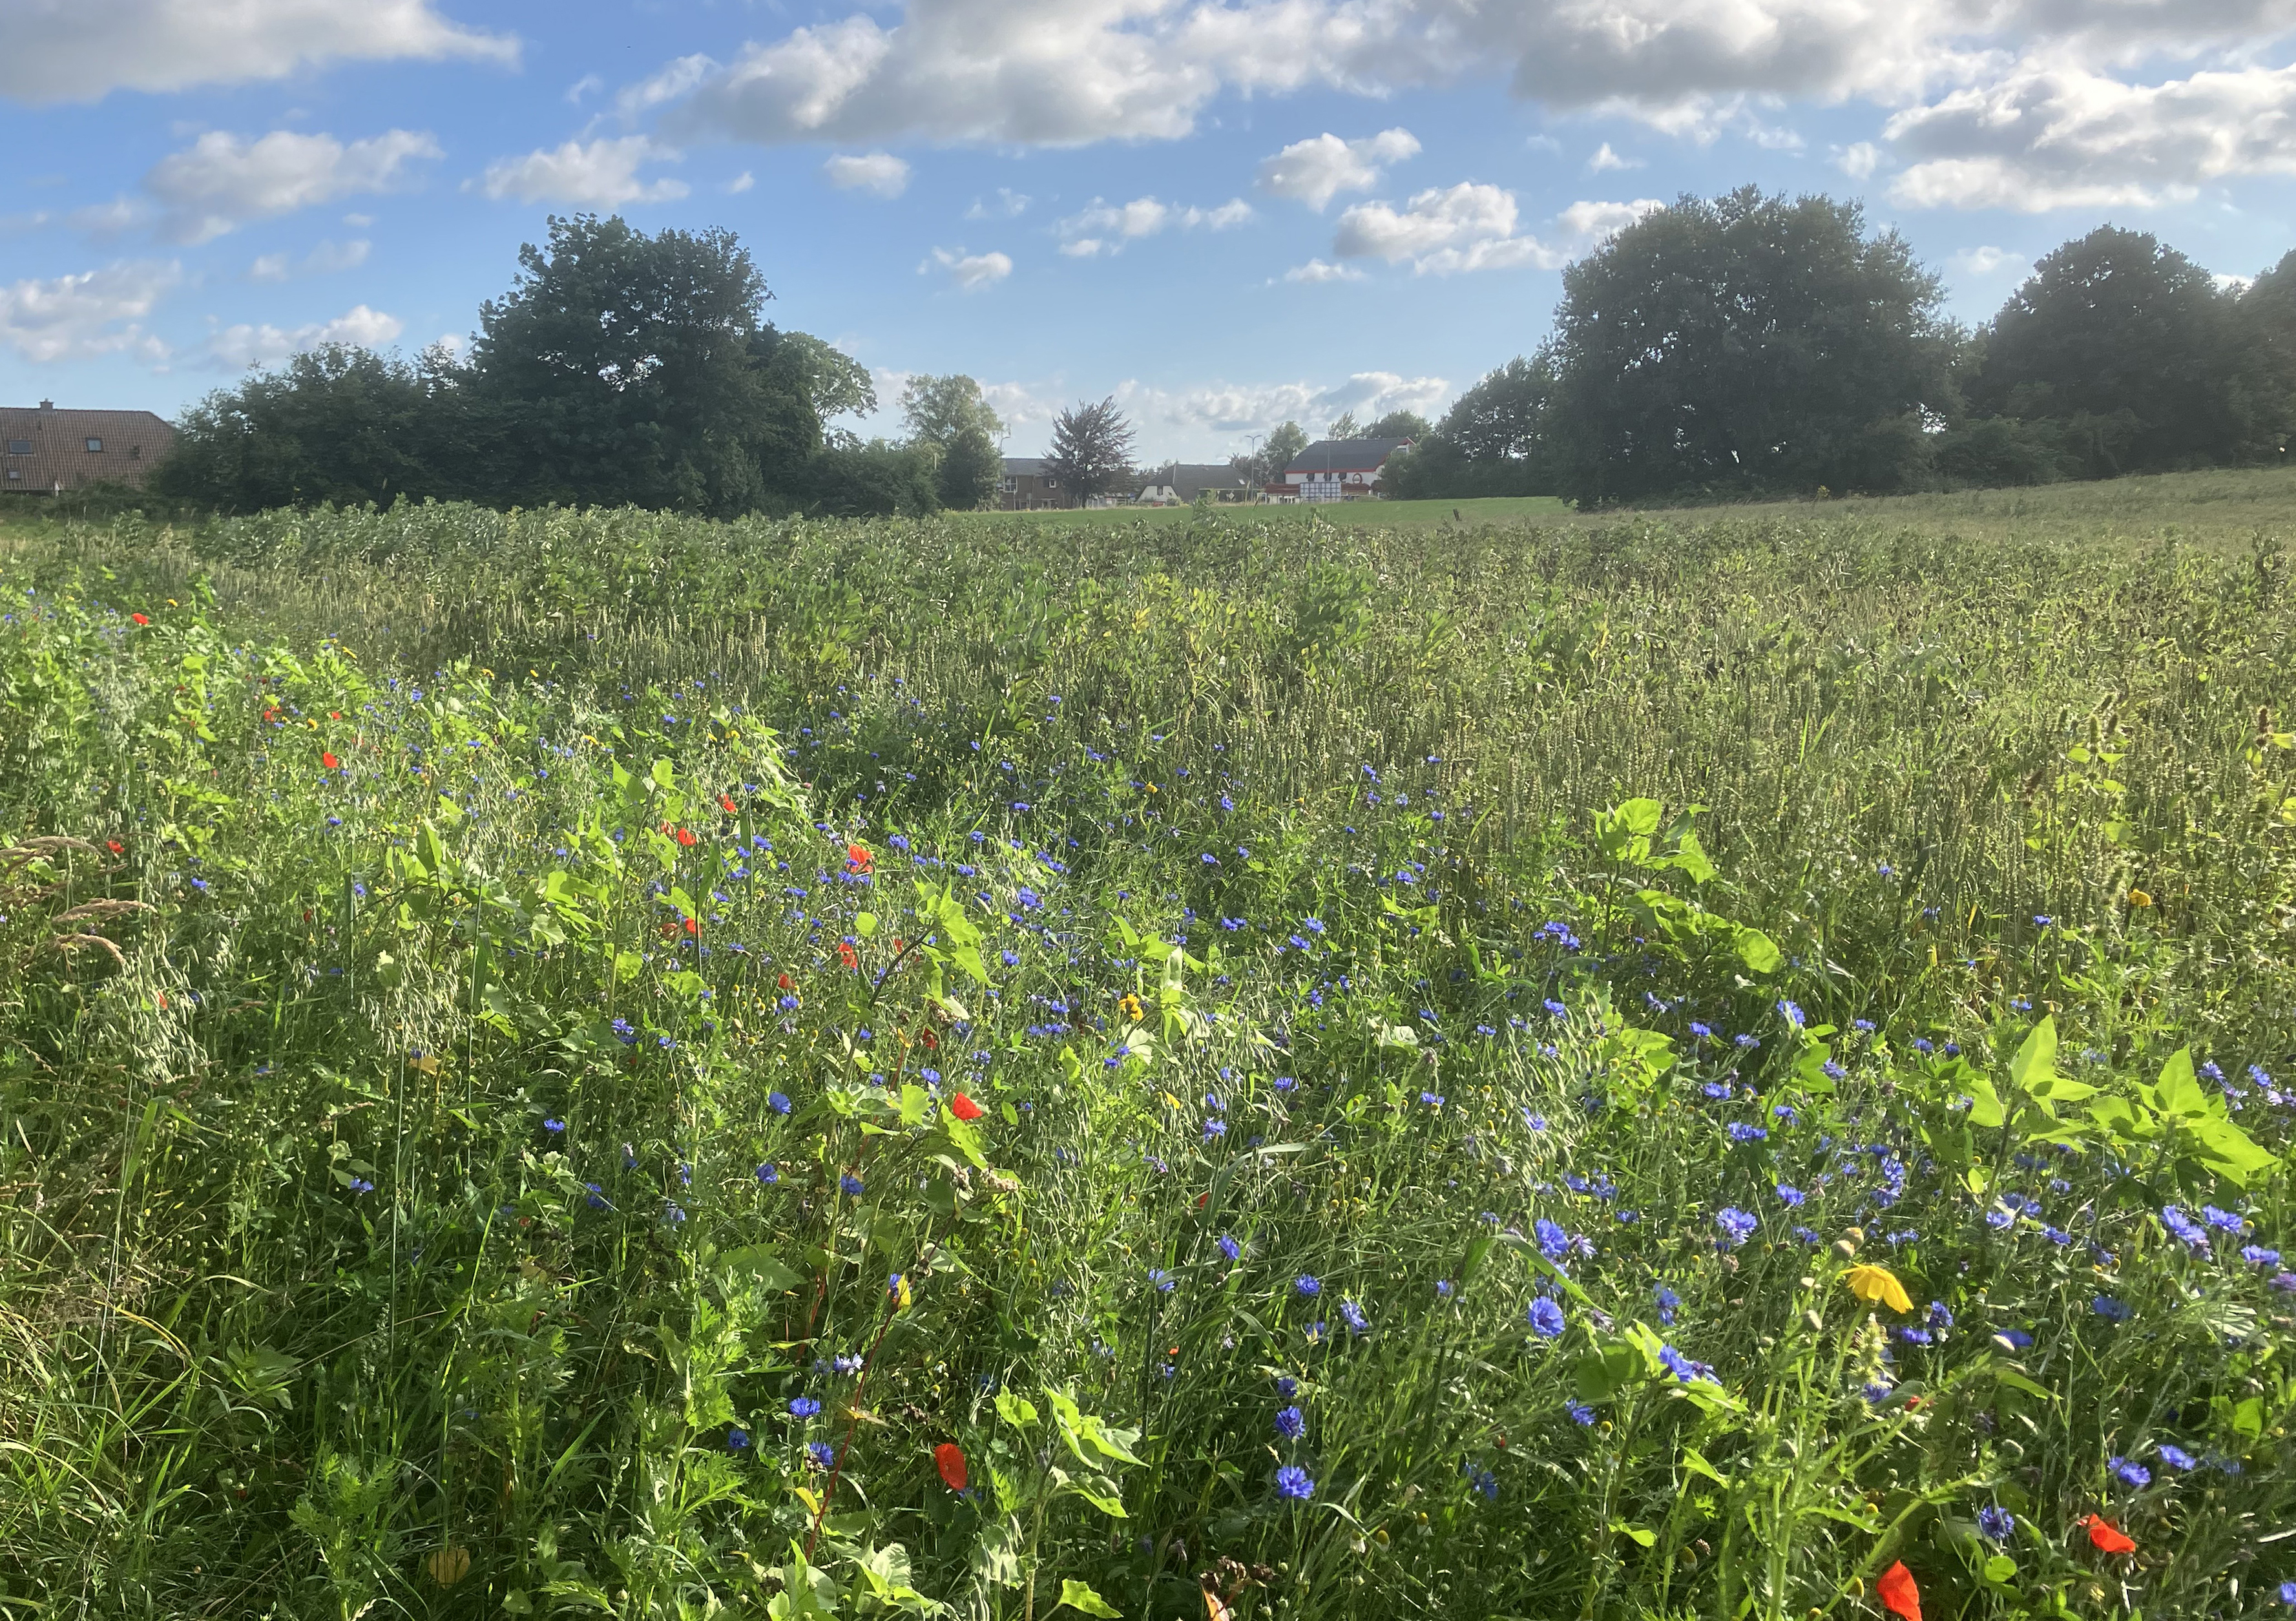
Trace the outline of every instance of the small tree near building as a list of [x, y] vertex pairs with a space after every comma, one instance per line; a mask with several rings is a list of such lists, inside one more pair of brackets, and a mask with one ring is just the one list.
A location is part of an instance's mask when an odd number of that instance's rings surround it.
[[1049, 453], [1044, 462], [1045, 475], [1065, 495], [1080, 506], [1125, 483], [1130, 476], [1136, 431], [1117, 409], [1112, 396], [1097, 404], [1081, 404], [1062, 412], [1055, 421]]

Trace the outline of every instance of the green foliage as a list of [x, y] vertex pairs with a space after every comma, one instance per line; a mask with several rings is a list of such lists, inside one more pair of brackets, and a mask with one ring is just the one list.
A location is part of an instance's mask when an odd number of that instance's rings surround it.
[[1869, 235], [1860, 206], [1820, 197], [1769, 198], [1749, 187], [1712, 201], [1687, 197], [1633, 224], [1566, 271], [1552, 354], [1555, 377], [1551, 411], [1563, 492], [1584, 502], [1613, 502], [1706, 492], [1852, 487], [1884, 491], [1918, 481], [1926, 461], [1920, 419], [1956, 409], [1950, 367], [1956, 337], [1940, 312], [1941, 286], [1893, 231]]
[[1081, 506], [1117, 487], [1130, 477], [1136, 434], [1110, 397], [1096, 404], [1083, 403], [1063, 411], [1055, 420], [1043, 469], [1048, 480], [1076, 505]]
[[1555, 385], [1551, 356], [1543, 351], [1532, 360], [1518, 356], [1472, 386], [1447, 409], [1439, 428], [1415, 436], [1419, 441], [1391, 461], [1382, 479], [1391, 496], [1403, 499], [1447, 499], [1542, 493], [1555, 487], [1561, 473], [1548, 444], [1546, 411]]
[[[1998, 1619], [2267, 1606], [2291, 1566], [2289, 1299], [2262, 1251], [2288, 1247], [2289, 1067], [2296, 627], [2278, 553], [2036, 540], [2101, 528], [2095, 489], [2048, 513], [1935, 497], [1933, 532], [1849, 503], [1676, 527], [1640, 519], [1399, 533], [1256, 513], [1156, 521], [746, 519], [429, 506], [6, 532], [0, 574], [0, 1598], [28, 1615], [1092, 1616], [1293, 1617], [1848, 1614], [1902, 1560], [1931, 1613]], [[1884, 1268], [1912, 1314], [1848, 1288], [1850, 1265]], [[2140, 1551], [2103, 1555], [2080, 1529], [2097, 1512]]]

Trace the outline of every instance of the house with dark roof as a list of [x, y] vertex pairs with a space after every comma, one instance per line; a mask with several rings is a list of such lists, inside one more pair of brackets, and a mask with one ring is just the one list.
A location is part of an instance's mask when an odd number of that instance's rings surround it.
[[1056, 485], [1046, 475], [1044, 457], [1004, 457], [996, 507], [1002, 511], [1028, 511], [1066, 506]]
[[1379, 495], [1377, 487], [1382, 468], [1392, 454], [1414, 442], [1408, 438], [1322, 439], [1308, 446], [1284, 469], [1280, 478], [1266, 487], [1272, 499], [1306, 503], [1325, 503], [1369, 498]]
[[140, 487], [154, 464], [172, 445], [174, 431], [165, 420], [147, 411], [57, 409], [52, 401], [43, 400], [37, 408], [0, 408], [0, 494], [56, 495], [101, 481]]
[[1193, 464], [1175, 462], [1143, 471], [1144, 486], [1137, 498], [1142, 504], [1191, 505], [1207, 490], [1215, 503], [1256, 502], [1259, 495], [1249, 474], [1239, 472], [1231, 463]]

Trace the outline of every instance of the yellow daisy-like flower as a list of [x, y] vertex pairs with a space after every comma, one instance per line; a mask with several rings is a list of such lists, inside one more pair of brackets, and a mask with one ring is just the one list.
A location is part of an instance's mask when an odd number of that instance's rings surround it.
[[1910, 1313], [1913, 1305], [1902, 1283], [1889, 1269], [1876, 1265], [1861, 1264], [1849, 1267], [1844, 1276], [1844, 1281], [1854, 1296], [1866, 1302], [1884, 1304], [1898, 1313]]

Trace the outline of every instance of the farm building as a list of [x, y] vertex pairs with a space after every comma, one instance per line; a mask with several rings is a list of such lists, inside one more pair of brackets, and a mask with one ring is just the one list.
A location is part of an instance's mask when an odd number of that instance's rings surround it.
[[1362, 499], [1376, 495], [1381, 472], [1391, 454], [1413, 443], [1409, 438], [1323, 439], [1308, 446], [1290, 463], [1279, 479], [1267, 486], [1267, 493], [1273, 499], [1307, 503], [1324, 503]]

